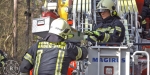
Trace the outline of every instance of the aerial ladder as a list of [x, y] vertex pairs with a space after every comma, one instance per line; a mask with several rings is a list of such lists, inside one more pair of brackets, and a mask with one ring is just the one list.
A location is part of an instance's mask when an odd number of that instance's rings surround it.
[[[140, 63], [144, 63], [143, 62], [147, 64], [147, 75], [149, 75], [149, 53], [145, 51], [141, 51], [141, 45], [145, 45], [150, 43], [143, 43], [141, 42], [142, 38], [140, 37], [139, 32], [141, 32], [141, 28], [138, 27], [138, 11], [136, 3], [136, 0], [113, 0], [116, 6], [116, 10], [121, 18], [121, 20], [120, 20], [124, 25], [126, 30], [125, 33], [125, 37], [124, 42], [117, 44], [120, 46], [101, 46], [101, 44], [107, 45], [105, 44], [107, 44], [95, 42], [94, 45], [90, 45], [88, 49], [89, 53], [87, 59], [87, 61], [76, 61], [74, 62], [76, 66], [69, 65], [73, 68], [72, 74], [79, 75], [138, 75], [142, 74], [139, 72], [141, 72], [140, 68], [135, 68], [140, 66], [139, 62]], [[45, 9], [49, 11], [55, 11], [61, 18], [65, 19], [74, 30], [73, 33], [76, 36], [66, 41], [71, 42], [75, 42], [77, 43], [86, 38], [88, 37], [82, 33], [85, 31], [92, 31], [93, 27], [97, 25], [101, 20], [101, 18], [96, 12], [96, 7], [97, 3], [101, 0], [47, 0], [47, 2], [45, 6]], [[32, 24], [32, 33], [41, 37], [46, 37], [44, 36], [48, 33], [51, 22], [55, 19], [50, 16], [46, 16], [48, 17], [42, 17], [33, 19]], [[141, 61], [140, 62], [139, 57], [144, 55], [147, 59], [145, 61]]]

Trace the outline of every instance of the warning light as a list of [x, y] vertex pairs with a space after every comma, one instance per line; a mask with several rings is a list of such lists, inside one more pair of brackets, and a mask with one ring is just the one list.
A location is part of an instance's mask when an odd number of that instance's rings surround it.
[[113, 75], [114, 71], [114, 70], [113, 66], [105, 66], [104, 69], [104, 74], [107, 75]]
[[71, 27], [73, 23], [73, 21], [71, 20], [67, 20], [68, 23]]

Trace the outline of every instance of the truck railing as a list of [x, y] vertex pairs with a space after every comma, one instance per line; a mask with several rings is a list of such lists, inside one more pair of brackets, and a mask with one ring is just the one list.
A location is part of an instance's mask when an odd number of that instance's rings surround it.
[[[135, 51], [133, 54], [132, 59], [133, 63], [136, 63], [135, 62], [135, 55], [139, 53], [142, 53], [146, 55], [147, 57], [147, 75], [150, 75], [149, 68], [149, 53], [145, 51]], [[132, 71], [132, 75], [134, 75], [134, 64], [132, 66], [133, 66], [132, 69], [133, 73]]]

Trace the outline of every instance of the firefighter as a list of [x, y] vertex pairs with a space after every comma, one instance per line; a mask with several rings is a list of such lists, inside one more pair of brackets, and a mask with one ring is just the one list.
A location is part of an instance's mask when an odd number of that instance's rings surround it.
[[115, 10], [115, 6], [113, 1], [111, 0], [101, 0], [97, 5], [97, 13], [102, 17], [102, 21], [97, 25], [95, 27], [93, 30], [94, 31], [85, 31], [84, 33], [88, 35], [89, 35], [88, 41], [89, 40], [93, 42], [96, 41], [94, 42], [99, 42], [104, 43], [111, 42], [111, 43], [113, 42], [118, 43], [123, 42], [125, 34], [125, 28], [121, 21], [119, 21], [120, 17], [118, 15], [117, 17], [117, 12]]
[[81, 60], [87, 57], [88, 51], [87, 53], [87, 48], [84, 42], [84, 45], [80, 45], [68, 42], [66, 42], [64, 41], [72, 37], [71, 30], [71, 28], [64, 19], [60, 18], [58, 18], [53, 21], [52, 20], [51, 26], [49, 32], [46, 37], [41, 40], [35, 44], [30, 48], [29, 49], [25, 54], [22, 61], [20, 68], [20, 75], [29, 75], [29, 72], [32, 68], [33, 70], [33, 75], [67, 75], [67, 72], [70, 62], [76, 60]]
[[2, 50], [0, 50], [0, 75], [2, 74], [2, 69], [4, 66], [7, 60], [6, 56]]
[[6, 64], [5, 63], [7, 60], [6, 56], [2, 50], [0, 50], [0, 67], [2, 67]]
[[141, 15], [142, 16], [142, 20], [143, 20], [148, 17], [149, 19], [150, 17], [150, 0], [144, 0], [144, 2]]
[[142, 20], [141, 19], [142, 22], [141, 23], [144, 30], [145, 32], [146, 28], [146, 20], [144, 19], [149, 18], [150, 18], [150, 0], [144, 0], [144, 2], [141, 14]]

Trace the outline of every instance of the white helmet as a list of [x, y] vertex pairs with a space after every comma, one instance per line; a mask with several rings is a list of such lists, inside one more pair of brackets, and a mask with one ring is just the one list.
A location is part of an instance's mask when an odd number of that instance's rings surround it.
[[71, 28], [65, 20], [61, 18], [58, 18], [53, 21], [52, 22], [50, 28], [49, 33], [52, 33], [62, 37], [62, 38], [67, 39], [66, 36], [70, 35], [71, 33]]
[[113, 1], [111, 0], [101, 0], [97, 5], [97, 12], [103, 12], [107, 9], [111, 11], [115, 9], [115, 6], [113, 5], [115, 5]]

